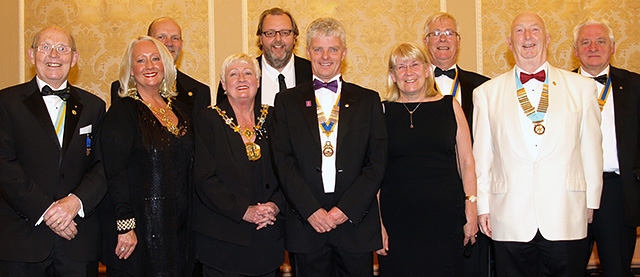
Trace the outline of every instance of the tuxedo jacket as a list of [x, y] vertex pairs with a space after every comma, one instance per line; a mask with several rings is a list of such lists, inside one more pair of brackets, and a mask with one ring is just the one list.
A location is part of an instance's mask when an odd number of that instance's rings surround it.
[[474, 72], [464, 70], [457, 66], [459, 81], [460, 79], [460, 90], [462, 102], [461, 105], [468, 123], [471, 131], [472, 126], [473, 114], [473, 90], [488, 80], [489, 78]]
[[[612, 84], [612, 92], [614, 104], [614, 111], [617, 151], [622, 189], [622, 195], [623, 207], [625, 212], [624, 216], [626, 224], [630, 226], [640, 226], [640, 75], [626, 70], [610, 66], [610, 72]], [[578, 68], [573, 71], [577, 72]]]
[[[97, 216], [93, 213], [107, 190], [103, 166], [98, 149], [92, 145], [96, 145], [94, 136], [105, 113], [105, 103], [99, 98], [79, 88], [70, 87], [70, 96], [67, 101], [63, 143], [61, 147], [42, 96], [34, 77], [31, 81], [0, 91], [0, 260], [20, 262], [40, 262], [49, 256], [57, 239], [70, 257], [78, 261], [94, 261], [99, 258], [100, 232]], [[43, 221], [38, 226], [34, 226], [39, 219], [53, 202], [70, 194], [74, 194], [82, 200], [85, 217], [75, 216], [78, 233], [76, 237], [69, 241], [58, 237]], [[88, 125], [91, 129], [91, 133], [85, 133]], [[92, 150], [87, 154], [87, 142]]]
[[[275, 241], [284, 235], [284, 217], [280, 215], [273, 225], [257, 231], [255, 224], [247, 222], [242, 219], [249, 205], [260, 203], [274, 202], [284, 214], [286, 202], [276, 178], [271, 159], [271, 147], [269, 141], [270, 136], [265, 133], [255, 139], [261, 148], [262, 157], [257, 161], [253, 162], [248, 160], [244, 144], [239, 133], [234, 132], [224, 121], [214, 109], [209, 108], [199, 112], [195, 120], [196, 144], [194, 168], [195, 190], [193, 218], [194, 231], [209, 237], [239, 245], [250, 247], [254, 244], [260, 244], [265, 242], [251, 242], [254, 232], [261, 232]], [[219, 106], [230, 118], [236, 118], [229, 102], [225, 100]], [[265, 128], [271, 124], [273, 113], [273, 108], [269, 108], [269, 113], [263, 126]], [[254, 175], [253, 166], [259, 166], [261, 172], [259, 180]], [[261, 107], [256, 106], [253, 114], [260, 115]]]
[[521, 127], [520, 116], [523, 112], [516, 95], [515, 68], [481, 85], [474, 91], [473, 152], [475, 158], [478, 183], [478, 214], [490, 214], [493, 240], [510, 241], [527, 242], [532, 240], [538, 230], [547, 241], [583, 239], [587, 233], [587, 208], [595, 209], [599, 208], [602, 185], [602, 138], [600, 128], [600, 113], [596, 98], [596, 86], [593, 81], [577, 74], [549, 66], [548, 74], [549, 88], [549, 105], [544, 121], [546, 129], [536, 157], [532, 156], [527, 147]]
[[[306, 59], [294, 55], [294, 66], [296, 82], [296, 86], [301, 84], [311, 81], [313, 76], [311, 67], [311, 63]], [[222, 100], [226, 99], [227, 97], [220, 82], [217, 92], [216, 103], [222, 103]], [[256, 104], [261, 105], [261, 88], [259, 88], [255, 98], [256, 100]], [[262, 66], [262, 54], [256, 58], [260, 67]], [[263, 81], [261, 76], [260, 83]]]
[[[338, 245], [348, 252], [364, 252], [378, 249], [382, 246], [378, 206], [376, 195], [381, 183], [385, 169], [387, 154], [387, 139], [385, 122], [379, 96], [376, 92], [342, 81], [336, 151], [336, 176], [335, 193], [324, 194], [321, 169], [322, 165], [322, 146], [316, 109], [315, 93], [311, 81], [276, 94], [274, 123], [271, 134], [276, 169], [284, 192], [290, 205], [286, 212], [286, 245], [288, 250], [295, 253], [307, 253], [318, 250], [328, 243]], [[328, 211], [335, 205], [350, 219], [328, 233], [317, 233], [307, 221], [308, 217], [322, 207]]]
[[[176, 99], [186, 104], [188, 109], [193, 112], [189, 115], [193, 118], [197, 113], [199, 111], [209, 106], [211, 101], [211, 94], [209, 86], [202, 83], [185, 74], [179, 70], [177, 70], [176, 86], [177, 94]], [[118, 94], [120, 87], [120, 82], [116, 80], [111, 85], [111, 106], [120, 98]]]

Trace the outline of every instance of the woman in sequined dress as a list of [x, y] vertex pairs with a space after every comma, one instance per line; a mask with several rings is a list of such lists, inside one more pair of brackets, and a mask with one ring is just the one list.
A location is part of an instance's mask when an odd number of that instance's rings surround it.
[[189, 227], [191, 195], [190, 183], [194, 145], [194, 139], [188, 111], [183, 104], [173, 99], [176, 94], [174, 87], [176, 75], [172, 57], [162, 43], [147, 36], [130, 41], [120, 66], [120, 100], [111, 106], [105, 117], [100, 133], [100, 142], [104, 155], [104, 161], [109, 190], [100, 210], [103, 229], [103, 253], [102, 261], [107, 267], [107, 276], [187, 276], [193, 256], [190, 250], [190, 231]]

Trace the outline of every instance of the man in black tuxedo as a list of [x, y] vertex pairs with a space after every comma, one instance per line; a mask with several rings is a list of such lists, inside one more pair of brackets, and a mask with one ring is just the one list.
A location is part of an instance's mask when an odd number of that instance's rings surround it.
[[[188, 108], [193, 110], [192, 115], [205, 108], [211, 104], [211, 96], [210, 87], [198, 81], [176, 69], [177, 73], [176, 84], [176, 89], [178, 93], [176, 99], [186, 104]], [[175, 65], [180, 57], [183, 43], [181, 28], [176, 21], [171, 18], [163, 17], [153, 21], [149, 26], [147, 35], [157, 39], [165, 45], [173, 57]], [[111, 86], [111, 105], [120, 98], [118, 94], [120, 87], [119, 81], [114, 81]]]
[[[603, 138], [604, 161], [603, 186], [600, 208], [594, 211], [593, 221], [589, 226], [587, 239], [597, 243], [598, 256], [605, 276], [633, 276], [630, 270], [636, 239], [636, 227], [640, 225], [640, 75], [629, 71], [610, 66], [610, 58], [615, 52], [615, 42], [612, 28], [607, 22], [587, 19], [574, 28], [574, 55], [580, 59], [580, 68], [576, 69], [580, 74], [595, 79], [598, 90], [598, 100], [602, 113], [601, 127]], [[584, 261], [588, 262], [589, 256]]]
[[[261, 68], [262, 74], [260, 82], [260, 87], [256, 96], [256, 102], [259, 104], [266, 104], [273, 106], [276, 93], [281, 91], [312, 80], [312, 73], [310, 61], [292, 54], [299, 34], [299, 30], [295, 20], [289, 12], [277, 7], [263, 11], [260, 17], [256, 34], [258, 37], [258, 45], [262, 51], [262, 55], [256, 58]], [[221, 103], [226, 97], [225, 92], [219, 84], [216, 100], [216, 104]]]
[[[443, 12], [439, 12], [428, 18], [425, 24], [423, 41], [431, 60], [437, 90], [444, 95], [453, 95], [461, 105], [471, 130], [472, 124], [473, 108], [472, 93], [474, 89], [490, 79], [479, 74], [461, 69], [456, 63], [460, 44], [460, 36], [458, 32], [458, 24], [455, 18], [450, 14]], [[464, 267], [465, 276], [474, 277], [489, 276], [490, 272], [489, 260], [490, 246], [491, 241], [486, 235], [479, 233], [475, 245], [467, 246], [471, 248], [465, 252]]]
[[340, 22], [332, 18], [320, 18], [311, 23], [307, 30], [307, 53], [311, 61], [314, 80], [276, 94], [274, 122], [271, 132], [275, 165], [283, 190], [290, 204], [286, 211], [286, 248], [295, 257], [294, 276], [373, 276], [373, 262], [372, 251], [382, 248], [382, 240], [376, 195], [383, 177], [386, 162], [387, 148], [386, 126], [378, 93], [342, 80], [340, 70], [347, 52], [344, 28]]
[[94, 210], [107, 191], [106, 181], [99, 152], [92, 148], [94, 135], [105, 113], [105, 102], [85, 90], [68, 85], [67, 78], [70, 70], [78, 60], [75, 42], [71, 35], [60, 27], [50, 26], [37, 33], [28, 52], [30, 62], [35, 65], [36, 75], [31, 81], [2, 90], [0, 96], [0, 276], [97, 276], [100, 239], [99, 223]]

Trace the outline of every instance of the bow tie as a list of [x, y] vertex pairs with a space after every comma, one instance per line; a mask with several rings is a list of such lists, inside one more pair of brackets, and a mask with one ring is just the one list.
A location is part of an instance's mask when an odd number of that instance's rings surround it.
[[70, 96], [69, 87], [66, 88], [61, 90], [53, 90], [47, 85], [45, 85], [42, 89], [41, 94], [44, 96], [55, 95], [59, 97], [64, 101], [68, 100], [69, 96]]
[[530, 80], [533, 79], [535, 79], [541, 82], [544, 82], [546, 77], [546, 74], [544, 70], [542, 70], [534, 74], [529, 74], [522, 72], [520, 72], [520, 79], [522, 84], [524, 84]]
[[596, 77], [593, 77], [594, 80], [604, 85], [605, 85], [608, 79], [608, 75], [606, 74], [602, 74], [604, 75], [600, 75]]
[[454, 79], [455, 77], [456, 72], [455, 68], [454, 68], [447, 70], [443, 70], [438, 67], [436, 67], [434, 73], [435, 77], [438, 77], [444, 74], [446, 76], [451, 79]]
[[313, 82], [313, 86], [314, 90], [317, 90], [321, 88], [326, 88], [334, 92], [335, 93], [337, 93], [338, 84], [337, 80], [334, 80], [330, 82], [326, 83], [323, 82], [317, 79], [314, 79]]

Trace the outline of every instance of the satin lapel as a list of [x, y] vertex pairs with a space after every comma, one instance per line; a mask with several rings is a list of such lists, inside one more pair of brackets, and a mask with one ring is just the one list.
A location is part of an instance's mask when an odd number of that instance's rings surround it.
[[56, 146], [60, 149], [60, 144], [58, 139], [52, 122], [43, 99], [39, 93], [37, 86], [36, 88], [23, 102], [27, 108], [32, 114], [43, 129], [47, 135]]
[[[517, 98], [515, 75], [515, 67], [505, 75], [506, 80], [502, 91], [493, 91], [497, 95], [503, 95], [500, 105], [497, 110], [501, 109], [504, 113], [506, 125], [502, 127], [506, 129], [498, 132], [506, 134], [513, 148], [512, 151], [527, 160], [532, 160], [532, 157], [526, 145], [524, 136], [521, 130], [520, 114], [524, 113]], [[500, 97], [495, 98], [500, 100]]]
[[[309, 129], [309, 132], [313, 138], [319, 148], [321, 146], [320, 141], [320, 133], [317, 112], [317, 106], [315, 98], [315, 94], [311, 83], [306, 83], [301, 90], [300, 96], [297, 101], [302, 113], [305, 124]], [[299, 131], [302, 132], [302, 130]]]
[[541, 160], [551, 153], [556, 147], [558, 143], [562, 138], [564, 124], [566, 123], [565, 112], [563, 112], [566, 108], [566, 96], [569, 90], [567, 87], [566, 81], [555, 68], [549, 66], [549, 92], [549, 106], [544, 122], [546, 129], [536, 160]]
[[79, 133], [76, 133], [76, 129], [79, 118], [82, 115], [83, 105], [80, 100], [80, 97], [74, 87], [71, 87], [70, 97], [67, 101], [66, 109], [65, 122], [62, 151], [63, 156], [71, 141], [75, 135], [79, 135]]
[[348, 132], [355, 112], [358, 107], [356, 101], [357, 96], [356, 92], [352, 91], [349, 83], [343, 82], [341, 91], [339, 115], [337, 141], [337, 150], [339, 151], [342, 144], [341, 142], [344, 140]]
[[474, 88], [472, 84], [467, 80], [467, 76], [465, 71], [458, 68], [459, 79], [460, 81], [461, 103], [460, 103], [462, 107], [466, 117], [469, 123], [472, 123], [473, 105], [472, 92]]

